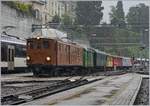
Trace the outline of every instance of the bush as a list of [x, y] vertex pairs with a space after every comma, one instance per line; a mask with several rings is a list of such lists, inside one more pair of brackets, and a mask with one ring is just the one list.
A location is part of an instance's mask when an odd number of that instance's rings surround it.
[[20, 12], [24, 14], [31, 15], [33, 15], [33, 12], [32, 5], [28, 4], [25, 4], [18, 1], [4, 1], [1, 3], [3, 3], [14, 9], [15, 9]]

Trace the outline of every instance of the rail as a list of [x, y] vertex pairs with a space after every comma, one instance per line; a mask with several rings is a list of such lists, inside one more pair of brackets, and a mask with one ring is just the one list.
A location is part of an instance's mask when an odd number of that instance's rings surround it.
[[43, 87], [36, 89], [35, 89], [31, 91], [24, 92], [12, 95], [8, 95], [1, 98], [1, 101], [2, 105], [17, 105], [19, 104], [28, 102], [36, 99], [50, 95], [56, 94], [56, 93], [64, 91], [70, 89], [80, 86], [90, 83], [94, 82], [95, 81], [99, 80], [101, 79], [96, 79], [89, 81], [88, 80], [83, 78], [83, 77], [80, 78], [74, 81], [70, 81], [69, 79], [71, 78], [68, 78], [52, 86], [53, 85], [49, 86]]

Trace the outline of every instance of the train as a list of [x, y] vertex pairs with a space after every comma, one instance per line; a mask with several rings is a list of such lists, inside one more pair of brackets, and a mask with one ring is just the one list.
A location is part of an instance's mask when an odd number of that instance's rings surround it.
[[5, 73], [12, 73], [21, 72], [25, 72], [27, 71], [26, 58], [26, 40], [21, 39], [18, 37], [11, 35], [6, 34], [2, 34], [1, 37], [0, 41], [1, 43], [1, 60], [0, 64], [1, 68], [1, 72], [2, 74]]
[[[32, 37], [26, 40], [22, 39], [18, 37], [6, 34], [2, 34], [0, 39], [1, 43], [1, 60], [0, 64], [1, 68], [1, 73], [9, 73], [28, 72], [32, 71], [35, 76], [46, 75], [54, 76], [69, 75], [83, 75], [107, 70], [108, 71], [124, 69], [128, 69], [132, 67], [133, 65], [136, 67], [140, 67], [141, 69], [141, 63], [145, 65], [142, 66], [146, 67], [149, 66], [149, 59], [134, 59], [127, 57], [112, 55], [96, 49], [88, 47], [84, 45], [84, 46], [75, 42], [71, 42], [67, 40], [61, 40], [56, 38], [48, 37], [43, 36], [43, 33], [41, 33], [40, 36]], [[59, 31], [57, 33], [60, 37], [60, 35]], [[57, 32], [54, 33], [49, 34], [53, 35]]]
[[28, 68], [32, 71], [35, 76], [49, 76], [76, 75], [84, 75], [97, 72], [108, 70], [110, 71], [114, 69], [118, 70], [119, 69], [127, 69], [131, 68], [133, 64], [133, 60], [132, 58], [119, 56], [109, 54], [90, 47], [83, 46], [77, 43], [73, 42], [62, 41], [62, 40], [44, 36], [40, 35], [33, 37], [27, 39], [27, 64]]
[[136, 58], [134, 62], [134, 66], [135, 68], [140, 70], [143, 71], [145, 69], [147, 69], [148, 72], [149, 68], [149, 59], [141, 58]]

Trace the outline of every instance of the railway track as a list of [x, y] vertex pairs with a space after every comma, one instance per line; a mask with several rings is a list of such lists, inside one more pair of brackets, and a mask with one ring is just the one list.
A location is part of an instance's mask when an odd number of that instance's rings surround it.
[[[23, 103], [24, 103], [35, 100], [36, 99], [51, 95], [73, 88], [84, 85], [90, 83], [95, 82], [93, 81], [101, 80], [99, 79], [86, 80], [88, 79], [84, 78], [89, 76], [79, 76], [81, 77], [75, 80], [72, 79], [72, 77], [66, 78], [65, 80], [47, 81], [39, 81], [35, 80], [25, 81], [6, 81], [2, 82], [2, 86], [14, 84], [18, 84], [31, 83], [41, 83], [41, 84], [45, 82], [47, 83], [47, 84], [41, 87], [42, 86], [38, 87], [34, 87], [34, 89], [30, 90], [32, 89], [25, 90], [23, 89], [24, 92], [18, 92], [14, 94], [15, 93], [11, 94], [13, 93], [7, 95], [3, 95], [1, 98], [1, 104], [4, 105], [17, 105]], [[127, 72], [121, 71], [115, 71], [111, 72], [109, 71], [107, 72], [103, 72], [94, 74], [91, 76], [97, 76], [102, 75], [106, 76], [119, 75], [124, 74]], [[10, 86], [9, 86], [10, 88], [12, 87]], [[14, 89], [16, 89], [15, 86]]]
[[35, 100], [36, 99], [44, 97], [50, 95], [56, 94], [56, 93], [64, 91], [70, 89], [80, 86], [90, 83], [94, 82], [95, 81], [99, 80], [101, 79], [88, 80], [82, 77], [80, 79], [73, 81], [72, 81], [68, 79], [66, 79], [60, 82], [57, 82], [57, 84], [44, 87], [39, 88], [29, 91], [22, 92], [17, 94], [13, 94], [1, 97], [1, 104], [4, 105], [17, 105], [23, 103], [24, 103]]
[[23, 81], [3, 81], [2, 80], [1, 85], [9, 84], [13, 84], [26, 83], [43, 83], [41, 82], [53, 83], [55, 81], [57, 83], [62, 81], [58, 80], [46, 81], [45, 80], [43, 81], [31, 80], [25, 81], [27, 80]]

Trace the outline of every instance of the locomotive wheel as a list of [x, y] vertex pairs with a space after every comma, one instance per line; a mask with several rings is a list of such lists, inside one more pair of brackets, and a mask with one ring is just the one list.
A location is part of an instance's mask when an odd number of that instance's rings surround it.
[[39, 73], [38, 73], [35, 71], [33, 71], [33, 75], [36, 77], [39, 77]]
[[33, 69], [33, 74], [35, 77], [39, 77], [40, 75], [40, 68], [37, 67]]

